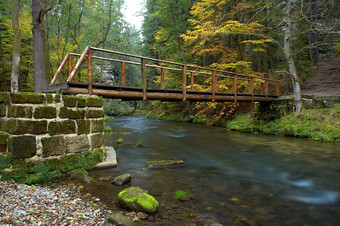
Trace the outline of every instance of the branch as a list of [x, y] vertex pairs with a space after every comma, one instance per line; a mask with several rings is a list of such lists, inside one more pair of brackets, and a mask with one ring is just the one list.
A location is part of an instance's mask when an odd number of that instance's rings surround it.
[[53, 9], [52, 7], [45, 10], [42, 10], [39, 12], [38, 21], [40, 24], [43, 20], [43, 18], [46, 13]]

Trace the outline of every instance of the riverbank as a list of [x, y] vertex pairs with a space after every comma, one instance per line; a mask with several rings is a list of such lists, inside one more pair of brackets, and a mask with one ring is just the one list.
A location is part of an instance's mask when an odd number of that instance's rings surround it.
[[13, 182], [5, 181], [0, 181], [0, 201], [1, 205], [0, 216], [0, 224], [21, 225], [91, 225], [103, 225], [111, 211], [106, 208], [98, 198], [93, 197], [89, 194], [85, 196], [80, 195], [80, 191], [83, 187], [79, 187], [74, 184], [65, 185], [37, 186], [30, 186], [23, 184], [17, 184]]
[[299, 137], [306, 138], [310, 138], [317, 141], [338, 142], [340, 141], [340, 107], [334, 107], [336, 108], [312, 109], [305, 109], [299, 113], [291, 113], [273, 121], [263, 121], [255, 120], [251, 113], [239, 115], [233, 120], [226, 123], [226, 127], [229, 129], [242, 132], [281, 135]]
[[168, 107], [166, 103], [161, 103], [157, 105], [152, 105], [149, 112], [146, 116], [148, 118], [163, 120], [186, 122], [224, 127], [231, 130], [249, 133], [259, 133], [275, 135], [291, 136], [305, 138], [310, 138], [317, 141], [338, 142], [340, 141], [340, 104], [338, 103], [330, 107], [304, 109], [299, 113], [293, 112], [288, 114], [279, 112], [280, 116], [275, 115], [272, 119], [259, 119], [254, 112], [244, 113], [232, 112], [229, 114], [225, 114], [219, 118], [215, 116], [222, 114], [217, 107], [215, 113], [203, 114], [194, 112], [189, 118], [188, 115], [188, 107], [184, 104], [176, 104], [180, 107], [173, 107], [173, 102]]

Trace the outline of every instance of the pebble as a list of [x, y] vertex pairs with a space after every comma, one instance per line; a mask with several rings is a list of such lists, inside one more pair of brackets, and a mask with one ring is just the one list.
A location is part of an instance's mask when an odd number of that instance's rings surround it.
[[23, 225], [103, 225], [107, 215], [111, 214], [111, 211], [106, 209], [104, 205], [98, 201], [100, 199], [94, 199], [96, 203], [81, 196], [78, 191], [66, 185], [46, 186], [30, 186], [22, 184], [17, 184], [13, 182], [4, 181], [0, 181], [0, 201], [1, 205], [0, 212], [0, 225], [4, 224]]

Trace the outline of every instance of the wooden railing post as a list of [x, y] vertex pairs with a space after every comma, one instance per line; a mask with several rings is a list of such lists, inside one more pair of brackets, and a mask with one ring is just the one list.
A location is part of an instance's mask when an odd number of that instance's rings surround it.
[[141, 70], [142, 78], [143, 94], [143, 100], [147, 100], [147, 96], [146, 81], [146, 69], [145, 58], [141, 58]]
[[164, 82], [165, 84], [165, 69], [163, 68], [161, 68], [161, 89], [164, 89], [165, 87]]
[[56, 81], [58, 79], [58, 75], [59, 76], [67, 61], [69, 59], [70, 53], [67, 53], [67, 54], [64, 58], [61, 64], [57, 70], [51, 82], [50, 81], [50, 85], [53, 85]]
[[67, 81], [68, 82], [72, 80], [76, 73], [79, 69], [84, 60], [85, 60], [86, 56], [87, 55], [90, 48], [91, 47], [87, 46], [81, 55], [75, 66], [72, 71]]
[[188, 66], [184, 65], [182, 67], [182, 87], [183, 97], [183, 101], [186, 101], [186, 73], [187, 67]]
[[268, 90], [269, 86], [267, 78], [265, 81], [265, 91], [266, 99], [268, 102], [269, 88]]
[[191, 91], [194, 91], [194, 72], [191, 72]]
[[126, 71], [125, 68], [125, 62], [122, 62], [121, 65], [121, 85], [124, 86], [125, 86]]
[[237, 94], [238, 90], [237, 83], [237, 75], [234, 75], [234, 80], [233, 84], [234, 92], [234, 100], [236, 104], [237, 101]]
[[72, 56], [73, 55], [69, 54], [68, 59], [68, 79], [70, 77], [72, 70]]
[[88, 92], [91, 96], [93, 94], [92, 79], [92, 51], [90, 48], [88, 51]]
[[216, 88], [216, 84], [217, 86], [216, 81], [216, 71], [214, 70], [212, 70], [212, 101], [215, 102]]
[[254, 103], [254, 79], [255, 78], [251, 77], [251, 91], [252, 99], [252, 103]]
[[280, 95], [280, 91], [279, 82], [276, 82], [276, 92], [278, 96]]

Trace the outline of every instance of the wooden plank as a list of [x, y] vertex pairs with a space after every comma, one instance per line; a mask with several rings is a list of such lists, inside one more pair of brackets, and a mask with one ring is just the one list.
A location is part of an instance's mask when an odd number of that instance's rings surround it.
[[183, 97], [183, 101], [186, 101], [186, 73], [187, 67], [188, 66], [184, 65], [182, 67], [182, 85]]
[[266, 100], [268, 100], [269, 91], [269, 87], [268, 80], [265, 80], [265, 90]]
[[70, 77], [72, 69], [72, 56], [73, 55], [69, 54], [68, 59], [68, 79]]
[[276, 93], [279, 97], [280, 94], [280, 91], [279, 82], [276, 82]]
[[142, 78], [143, 94], [143, 100], [147, 100], [147, 96], [146, 81], [146, 71], [145, 58], [141, 58], [141, 72]]
[[92, 83], [92, 51], [90, 48], [88, 51], [88, 92], [91, 96], [93, 94]]
[[254, 103], [254, 78], [251, 78], [251, 91], [252, 99], [252, 103]]
[[121, 85], [124, 86], [125, 86], [126, 73], [125, 66], [125, 62], [122, 62], [121, 65]]

